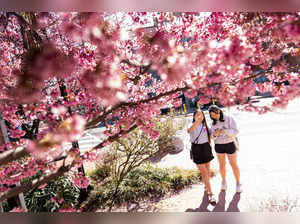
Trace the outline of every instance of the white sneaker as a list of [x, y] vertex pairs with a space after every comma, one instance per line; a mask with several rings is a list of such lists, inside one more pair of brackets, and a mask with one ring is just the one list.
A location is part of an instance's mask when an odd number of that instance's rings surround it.
[[241, 185], [240, 183], [236, 185], [236, 191], [237, 193], [241, 193], [242, 191], [242, 183]]
[[226, 181], [222, 181], [221, 187], [221, 191], [226, 191], [227, 189], [227, 182]]

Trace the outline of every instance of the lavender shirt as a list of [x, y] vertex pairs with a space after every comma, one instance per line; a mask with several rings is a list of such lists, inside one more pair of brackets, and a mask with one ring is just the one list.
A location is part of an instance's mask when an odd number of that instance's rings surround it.
[[[215, 144], [226, 144], [232, 142], [233, 142], [234, 137], [236, 137], [239, 132], [237, 127], [236, 123], [232, 117], [226, 116], [224, 114], [224, 121], [225, 122], [217, 121], [216, 125], [212, 125], [211, 129], [212, 131], [212, 135], [211, 135], [213, 139]], [[221, 129], [225, 131], [225, 133], [224, 134], [220, 134], [219, 136], [214, 138], [213, 136], [214, 132], [218, 129]]]
[[[207, 130], [205, 126], [206, 125], [201, 124], [199, 125], [190, 133], [189, 132], [190, 136], [190, 142], [192, 143], [203, 144], [207, 142], [208, 142], [208, 137]], [[203, 128], [200, 136], [199, 135], [202, 127], [203, 125]], [[198, 140], [195, 143], [195, 139], [196, 140], [198, 136], [199, 136]]]

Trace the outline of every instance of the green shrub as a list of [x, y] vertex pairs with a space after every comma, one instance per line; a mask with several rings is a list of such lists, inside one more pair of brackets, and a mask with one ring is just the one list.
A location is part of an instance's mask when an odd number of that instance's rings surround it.
[[156, 157], [154, 157], [154, 160], [157, 159], [159, 160], [160, 154], [162, 158], [165, 154], [174, 150], [174, 147], [172, 143], [172, 136], [179, 130], [183, 129], [185, 125], [186, 124], [185, 119], [176, 118], [172, 117], [163, 117], [159, 118], [156, 118], [155, 123], [155, 130], [156, 130], [160, 132], [160, 136], [156, 141], [159, 148], [159, 150], [156, 154]]
[[160, 132], [160, 136], [157, 140], [153, 141], [144, 133], [138, 128], [133, 131], [125, 138], [120, 139], [110, 145], [107, 151], [102, 154], [100, 159], [96, 163], [96, 170], [90, 174], [95, 189], [91, 194], [87, 202], [83, 206], [86, 211], [101, 208], [105, 208], [140, 201], [140, 200], [161, 197], [169, 192], [181, 190], [186, 186], [190, 185], [199, 181], [199, 174], [179, 169], [163, 169], [155, 168], [149, 165], [145, 165], [145, 163], [162, 158], [164, 154], [173, 150], [172, 141], [172, 136], [179, 130], [183, 128], [185, 124], [185, 120], [179, 119], [175, 120], [171, 117], [166, 118], [156, 118], [155, 123], [155, 130]]
[[101, 182], [106, 179], [106, 178], [111, 176], [111, 167], [108, 165], [103, 165], [101, 166], [97, 166], [97, 168], [93, 171], [89, 173], [88, 174], [92, 181], [97, 182], [97, 183]]
[[[29, 212], [53, 212], [57, 211], [61, 208], [69, 207], [73, 207], [76, 205], [80, 190], [76, 187], [73, 184], [66, 176], [60, 176], [57, 180], [49, 182], [45, 188], [39, 189], [35, 189], [24, 194], [26, 205]], [[56, 202], [52, 201], [51, 198], [57, 199]], [[58, 201], [59, 199], [63, 199], [62, 203]]]
[[89, 175], [93, 181], [99, 183], [106, 182], [105, 178], [115, 179], [111, 181], [117, 181], [117, 187], [134, 168], [138, 167], [148, 161], [152, 161], [163, 157], [165, 152], [168, 153], [173, 149], [172, 142], [172, 137], [176, 131], [183, 128], [185, 124], [184, 120], [180, 119], [175, 120], [171, 116], [166, 118], [155, 118], [155, 130], [160, 132], [160, 137], [156, 140], [151, 139], [143, 132], [138, 128], [133, 131], [125, 138], [120, 139], [117, 141], [112, 143], [96, 162], [96, 170]]
[[92, 192], [88, 201], [84, 206], [84, 211], [93, 211], [97, 209], [105, 209], [112, 206], [115, 207], [122, 205], [139, 202], [139, 201], [157, 199], [164, 197], [168, 193], [178, 192], [180, 190], [195, 183], [199, 183], [201, 179], [200, 171], [194, 170], [188, 170], [177, 168], [163, 169], [154, 167], [149, 164], [145, 164], [130, 171], [118, 187], [118, 191], [116, 193], [117, 183], [112, 179], [105, 185], [99, 185], [95, 186], [95, 190]]

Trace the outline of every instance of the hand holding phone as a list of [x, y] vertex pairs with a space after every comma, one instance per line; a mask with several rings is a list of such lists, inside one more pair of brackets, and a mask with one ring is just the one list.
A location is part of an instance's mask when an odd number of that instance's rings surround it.
[[214, 133], [214, 137], [218, 137], [219, 135], [224, 133], [224, 130], [220, 129], [216, 129]]

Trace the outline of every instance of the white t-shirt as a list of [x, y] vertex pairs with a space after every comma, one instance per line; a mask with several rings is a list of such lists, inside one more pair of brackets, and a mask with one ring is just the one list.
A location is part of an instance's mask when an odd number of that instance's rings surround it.
[[[206, 129], [205, 125], [201, 124], [199, 125], [190, 133], [189, 132], [190, 136], [190, 142], [192, 143], [203, 144], [207, 142], [208, 142], [208, 133], [206, 132], [210, 131], [211, 134], [211, 132], [212, 131]], [[200, 131], [201, 133], [201, 134], [199, 137]], [[196, 138], [197, 140], [195, 143]], [[202, 133], [201, 130], [201, 128], [202, 129]], [[198, 136], [198, 140], [197, 138]]]
[[[239, 132], [237, 127], [236, 123], [232, 117], [226, 116], [224, 114], [224, 122], [220, 121], [217, 121], [216, 124], [211, 126], [212, 135], [211, 133], [212, 139], [213, 139], [215, 144], [226, 144], [234, 141], [234, 137], [236, 137]], [[213, 135], [216, 130], [218, 130], [219, 129], [224, 130], [225, 132], [224, 134], [220, 134], [219, 136], [214, 138]]]

